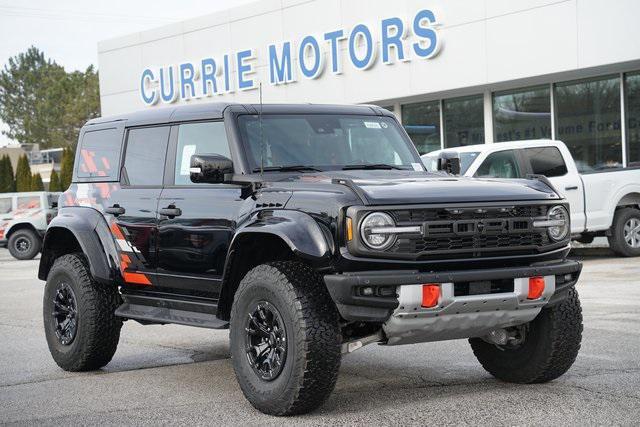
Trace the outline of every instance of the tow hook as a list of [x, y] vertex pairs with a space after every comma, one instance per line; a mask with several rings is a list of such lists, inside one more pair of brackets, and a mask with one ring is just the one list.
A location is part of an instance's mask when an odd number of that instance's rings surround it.
[[347, 341], [343, 342], [341, 349], [342, 354], [348, 354], [353, 352], [371, 343], [384, 341], [385, 337], [381, 329], [379, 331], [371, 335], [366, 336], [355, 340]]

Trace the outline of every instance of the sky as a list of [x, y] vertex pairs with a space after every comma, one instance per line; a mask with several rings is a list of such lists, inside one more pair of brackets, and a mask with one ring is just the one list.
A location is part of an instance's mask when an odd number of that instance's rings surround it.
[[[32, 45], [36, 46], [49, 57], [69, 71], [76, 70], [84, 70], [91, 64], [97, 65], [97, 45], [99, 41], [148, 29], [244, 4], [255, 0], [157, 0], [149, 1], [127, 0], [24, 0], [18, 1], [0, 0], [0, 65], [3, 69], [9, 58], [25, 50]], [[4, 135], [0, 135], [0, 146], [6, 145], [9, 141]], [[0, 122], [0, 129], [5, 129], [5, 125]]]

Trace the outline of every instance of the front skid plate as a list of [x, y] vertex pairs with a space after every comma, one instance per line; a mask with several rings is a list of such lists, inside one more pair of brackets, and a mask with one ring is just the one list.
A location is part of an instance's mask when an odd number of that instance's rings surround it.
[[435, 308], [421, 308], [422, 294], [422, 284], [398, 286], [399, 306], [384, 324], [383, 329], [388, 339], [387, 345], [395, 345], [485, 336], [490, 330], [526, 323], [534, 319], [555, 292], [555, 276], [545, 276], [545, 288], [541, 298], [534, 300], [528, 300], [528, 278], [514, 278], [514, 292], [479, 295], [454, 296], [454, 283], [441, 283], [441, 299]]

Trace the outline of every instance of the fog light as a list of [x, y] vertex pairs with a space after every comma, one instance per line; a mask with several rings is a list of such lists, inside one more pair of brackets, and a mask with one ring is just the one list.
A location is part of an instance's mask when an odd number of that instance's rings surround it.
[[539, 299], [542, 295], [544, 291], [545, 287], [545, 282], [544, 277], [537, 276], [535, 277], [529, 277], [529, 287], [528, 294], [527, 298], [532, 300]]
[[361, 294], [364, 296], [372, 296], [374, 292], [373, 289], [374, 288], [368, 287], [363, 287], [365, 288], [361, 288]]
[[425, 308], [430, 308], [435, 307], [438, 303], [440, 295], [440, 286], [437, 284], [422, 284], [422, 302], [421, 306]]

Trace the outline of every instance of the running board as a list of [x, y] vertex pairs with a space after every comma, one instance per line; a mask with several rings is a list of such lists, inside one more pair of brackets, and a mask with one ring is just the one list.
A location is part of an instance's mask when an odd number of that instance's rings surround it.
[[116, 316], [128, 319], [132, 319], [143, 323], [166, 324], [177, 324], [214, 329], [224, 329], [228, 328], [229, 322], [219, 319], [213, 314], [181, 310], [176, 309], [124, 303], [115, 312]]
[[229, 322], [216, 318], [217, 306], [214, 302], [195, 301], [177, 298], [163, 298], [156, 296], [133, 294], [122, 294], [124, 303], [115, 311], [115, 315], [126, 319], [132, 319], [144, 324], [177, 324], [214, 329], [223, 329], [228, 328]]

